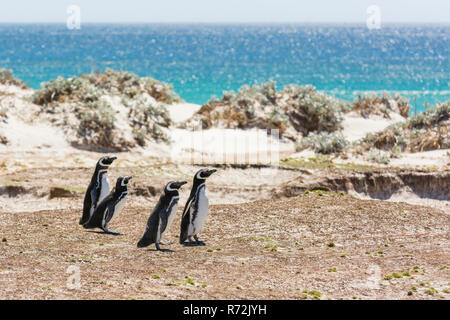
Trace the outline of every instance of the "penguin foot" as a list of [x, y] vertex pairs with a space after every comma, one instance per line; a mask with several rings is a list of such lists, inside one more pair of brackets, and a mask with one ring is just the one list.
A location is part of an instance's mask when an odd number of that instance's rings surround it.
[[181, 244], [184, 246], [197, 246], [199, 245], [195, 242], [185, 242]]
[[195, 243], [199, 246], [205, 246], [205, 243], [203, 241], [199, 240], [197, 236], [195, 235], [194, 234]]
[[161, 249], [158, 243], [155, 244], [156, 248], [157, 251], [166, 252], [174, 252], [173, 250], [167, 249]]
[[190, 241], [181, 243], [183, 246], [197, 246], [198, 244], [196, 242], [192, 241], [192, 240], [189, 236], [188, 240]]
[[105, 234], [115, 235], [116, 236], [121, 234], [118, 232], [112, 231], [105, 229], [103, 230]]
[[183, 242], [182, 245], [185, 246], [205, 246], [206, 244], [202, 241], [200, 241], [195, 235], [194, 237], [195, 241], [192, 240], [192, 237], [188, 237], [188, 242]]

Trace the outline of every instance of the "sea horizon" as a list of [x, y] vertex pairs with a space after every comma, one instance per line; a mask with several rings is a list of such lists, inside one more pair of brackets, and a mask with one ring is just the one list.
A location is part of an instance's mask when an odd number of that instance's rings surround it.
[[175, 91], [188, 103], [204, 104], [214, 96], [221, 98], [223, 91], [238, 90], [241, 86], [259, 84], [275, 80], [279, 89], [288, 84], [313, 85], [319, 90], [342, 99], [352, 101], [361, 93], [398, 93], [409, 98], [414, 110], [423, 111], [426, 105], [430, 106], [450, 99], [450, 24], [438, 23], [383, 23], [381, 29], [369, 30], [364, 23], [332, 23], [328, 22], [310, 23], [166, 23], [83, 23], [80, 30], [70, 30], [62, 23], [18, 23], [0, 23], [0, 68], [11, 69], [15, 76], [34, 89], [40, 88], [42, 82], [50, 81], [59, 76], [70, 77], [93, 72], [102, 72], [107, 68], [132, 72], [142, 76], [149, 76], [173, 85]]

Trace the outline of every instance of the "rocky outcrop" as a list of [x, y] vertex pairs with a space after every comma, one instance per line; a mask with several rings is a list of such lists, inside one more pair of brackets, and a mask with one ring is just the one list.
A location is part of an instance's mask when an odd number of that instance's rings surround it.
[[312, 181], [301, 178], [284, 185], [281, 189], [281, 194], [285, 196], [295, 196], [307, 190], [323, 190], [328, 191], [343, 192], [368, 196], [373, 199], [388, 200], [395, 194], [404, 193], [409, 193], [421, 198], [450, 201], [450, 172], [446, 171], [433, 171], [427, 172], [400, 170], [401, 171], [367, 172], [355, 172], [351, 173], [345, 172], [328, 173], [325, 175], [321, 175]]

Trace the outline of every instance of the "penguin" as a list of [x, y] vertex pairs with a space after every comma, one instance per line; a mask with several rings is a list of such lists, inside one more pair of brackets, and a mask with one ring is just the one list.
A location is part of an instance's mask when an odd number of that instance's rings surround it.
[[101, 228], [105, 233], [110, 234], [118, 235], [119, 233], [107, 230], [110, 223], [114, 215], [119, 214], [126, 202], [126, 197], [128, 193], [127, 186], [128, 182], [133, 177], [127, 176], [118, 178], [116, 184], [115, 188], [110, 192], [108, 196], [104, 198], [94, 211], [88, 222], [87, 222], [82, 226], [87, 229], [97, 228]]
[[206, 185], [205, 187], [206, 180], [210, 175], [217, 171], [216, 169], [209, 170], [207, 169], [200, 169], [195, 175], [193, 181], [193, 186], [190, 195], [184, 208], [181, 223], [180, 244], [184, 244], [187, 239], [189, 240], [189, 244], [194, 244], [191, 237], [193, 236], [197, 245], [201, 245], [204, 243], [198, 240], [197, 234], [203, 230], [206, 219], [207, 218], [209, 202], [206, 193]]
[[80, 226], [84, 224], [89, 220], [98, 204], [109, 194], [110, 190], [110, 186], [109, 181], [107, 177], [107, 169], [117, 157], [112, 157], [104, 156], [97, 162], [95, 170], [90, 183], [86, 191], [84, 199], [83, 210], [82, 216], [79, 222]]
[[154, 243], [155, 243], [157, 251], [162, 251], [159, 245], [162, 243], [161, 240], [164, 234], [170, 227], [176, 214], [178, 206], [179, 194], [178, 190], [183, 185], [187, 183], [186, 181], [171, 181], [164, 187], [164, 194], [160, 196], [158, 203], [150, 215], [147, 224], [144, 234], [139, 242], [138, 241], [137, 247], [142, 248]]

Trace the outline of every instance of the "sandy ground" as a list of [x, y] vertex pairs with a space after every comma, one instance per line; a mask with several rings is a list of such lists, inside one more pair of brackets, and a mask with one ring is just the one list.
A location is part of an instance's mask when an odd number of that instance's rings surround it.
[[[345, 159], [338, 157], [329, 156], [329, 160], [337, 164], [352, 164], [370, 166], [374, 166], [382, 168], [398, 168], [424, 170], [428, 169], [441, 170], [449, 170], [450, 166], [450, 149], [443, 149], [441, 150], [437, 150], [413, 153], [402, 153], [398, 158], [390, 158], [389, 164], [380, 164], [368, 161], [365, 156], [356, 156], [351, 154], [347, 154]], [[289, 155], [289, 158], [302, 160], [315, 159], [322, 157], [309, 150], [304, 150], [304, 151], [293, 153]]]
[[[120, 232], [119, 237], [81, 228], [77, 223], [80, 218], [84, 191], [97, 155], [83, 151], [78, 157], [63, 155], [42, 159], [36, 154], [32, 162], [11, 172], [0, 166], [2, 184], [0, 205], [0, 299], [317, 299], [449, 299], [450, 254], [449, 243], [450, 216], [443, 211], [428, 207], [374, 200], [364, 200], [329, 192], [309, 192], [290, 198], [272, 196], [283, 184], [309, 174], [307, 170], [279, 170], [275, 168], [222, 168], [208, 180], [207, 185], [211, 206], [206, 229], [200, 237], [206, 246], [186, 247], [177, 243], [181, 212], [189, 192], [193, 175], [201, 166], [165, 164], [154, 158], [144, 158], [122, 154], [109, 171], [110, 180], [128, 174], [133, 176], [128, 202], [123, 212], [111, 222], [111, 229]], [[144, 230], [147, 219], [165, 183], [176, 178], [190, 181], [181, 193], [180, 207], [175, 221], [165, 239], [173, 244], [161, 246], [168, 252], [156, 252], [153, 247], [138, 249], [136, 245]], [[56, 187], [69, 192], [62, 197], [50, 198], [49, 190]], [[79, 270], [80, 287], [74, 277]]]
[[[77, 223], [80, 216], [80, 199], [74, 199], [74, 208], [33, 212], [0, 212], [0, 229], [2, 253], [0, 257], [0, 299], [268, 299], [449, 299], [450, 254], [448, 246], [450, 217], [436, 210], [404, 204], [396, 204], [379, 201], [365, 201], [329, 193], [311, 193], [300, 197], [260, 201], [236, 205], [212, 205], [205, 232], [200, 236], [206, 246], [186, 247], [178, 244], [180, 211], [166, 239], [174, 243], [163, 246], [168, 252], [156, 252], [153, 247], [137, 249], [136, 244], [142, 234], [151, 206], [137, 206], [136, 197], [131, 196], [123, 213], [112, 222], [111, 228], [121, 233], [118, 237], [82, 229]], [[74, 277], [78, 271], [80, 277], [79, 287]]]
[[167, 106], [168, 111], [169, 110], [171, 118], [175, 123], [179, 123], [184, 121], [190, 118], [196, 112], [201, 109], [201, 105], [188, 103], [181, 103], [177, 104], [174, 104]]
[[444, 169], [450, 166], [450, 149], [446, 149], [442, 150], [437, 150], [415, 153], [405, 153], [399, 158], [395, 158], [391, 160], [390, 165], [396, 167], [412, 167], [416, 168], [431, 167], [439, 167]]
[[[73, 199], [57, 197], [50, 199], [50, 195], [52, 188], [64, 189], [71, 193], [70, 197], [83, 197], [85, 190], [93, 172], [92, 168], [79, 166], [75, 167], [36, 167], [24, 169], [0, 175], [0, 210], [6, 212], [19, 212], [23, 211], [32, 212], [43, 210], [61, 209], [69, 207], [75, 209]], [[279, 170], [275, 168], [249, 168], [245, 169], [231, 168], [218, 168], [218, 172], [213, 175], [208, 181], [209, 197], [211, 201], [217, 204], [225, 204], [244, 203], [273, 197], [274, 189], [287, 182], [298, 177], [301, 173], [291, 170]], [[173, 180], [185, 180], [191, 183], [194, 175], [202, 166], [162, 164], [148, 160], [147, 165], [131, 166], [127, 160], [117, 160], [108, 172], [109, 180], [113, 183], [119, 176], [132, 175], [134, 187], [129, 193], [144, 196], [136, 199], [144, 206], [157, 200], [166, 183]], [[190, 191], [189, 188], [184, 188], [179, 194], [187, 200]]]
[[351, 142], [358, 140], [364, 137], [366, 134], [381, 131], [387, 127], [397, 122], [404, 121], [404, 118], [398, 114], [394, 113], [390, 114], [391, 119], [387, 119], [380, 117], [364, 118], [352, 112], [346, 114], [342, 123], [343, 127], [343, 134], [346, 139]]

